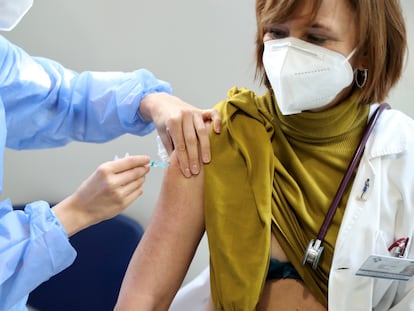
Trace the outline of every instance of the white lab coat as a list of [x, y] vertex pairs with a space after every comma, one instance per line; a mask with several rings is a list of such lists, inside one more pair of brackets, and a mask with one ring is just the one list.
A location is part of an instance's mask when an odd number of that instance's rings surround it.
[[[329, 310], [350, 310], [354, 311], [363, 310], [398, 310], [405, 311], [414, 310], [414, 277], [409, 281], [394, 281], [355, 276], [356, 271], [370, 254], [389, 255], [388, 248], [397, 238], [408, 237], [413, 241], [414, 221], [414, 121], [396, 110], [385, 110], [379, 119], [367, 143], [352, 189], [337, 239], [329, 280], [328, 294]], [[409, 243], [405, 257], [414, 258], [414, 248]], [[369, 187], [365, 195], [361, 196], [365, 183], [369, 178]]]
[[[414, 238], [414, 120], [395, 110], [385, 110], [380, 117], [366, 145], [350, 195], [337, 240], [330, 274], [328, 291], [329, 311], [364, 311], [371, 310], [414, 311], [414, 277], [408, 281], [394, 281], [383, 279], [355, 276], [356, 272], [370, 254], [389, 255], [388, 248], [397, 238], [409, 237], [410, 241], [404, 257], [414, 258], [414, 249], [411, 245]], [[202, 311], [210, 292], [209, 285], [209, 275], [205, 269], [196, 279], [185, 286], [177, 295], [169, 311], [187, 310]], [[369, 179], [369, 186], [362, 196], [367, 179]], [[371, 114], [377, 106], [372, 105]]]

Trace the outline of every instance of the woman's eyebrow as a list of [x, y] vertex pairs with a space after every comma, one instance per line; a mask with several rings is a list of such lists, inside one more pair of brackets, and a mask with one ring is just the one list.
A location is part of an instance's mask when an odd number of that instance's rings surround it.
[[333, 32], [333, 29], [329, 26], [320, 22], [315, 22], [310, 25], [310, 28], [324, 30], [329, 32]]

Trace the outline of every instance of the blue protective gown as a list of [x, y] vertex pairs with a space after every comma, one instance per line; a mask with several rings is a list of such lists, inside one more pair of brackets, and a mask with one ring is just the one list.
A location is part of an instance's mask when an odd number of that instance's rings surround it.
[[[79, 73], [66, 69], [56, 62], [43, 58], [32, 57], [19, 48], [0, 36], [0, 192], [2, 191], [3, 159], [5, 147], [16, 149], [50, 148], [64, 145], [72, 141], [79, 141], [100, 143], [108, 141], [126, 133], [144, 135], [154, 130], [154, 124], [143, 119], [137, 112], [141, 100], [146, 94], [156, 92], [171, 92], [170, 85], [157, 79], [149, 72], [143, 69], [128, 73], [114, 72], [87, 72]], [[24, 211], [14, 211], [8, 199], [0, 203], [0, 311], [25, 310], [28, 293], [40, 284], [67, 267], [75, 260], [76, 253], [68, 241], [68, 236], [46, 201], [39, 201], [28, 204]]]

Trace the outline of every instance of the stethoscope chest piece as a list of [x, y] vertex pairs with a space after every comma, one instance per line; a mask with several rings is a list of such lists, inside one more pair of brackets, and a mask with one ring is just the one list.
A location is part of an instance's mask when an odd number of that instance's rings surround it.
[[302, 265], [304, 265], [307, 263], [311, 264], [313, 269], [316, 270], [317, 267], [321, 256], [323, 252], [324, 248], [321, 244], [321, 240], [317, 239], [316, 241], [312, 239], [309, 244], [305, 253], [302, 261]]

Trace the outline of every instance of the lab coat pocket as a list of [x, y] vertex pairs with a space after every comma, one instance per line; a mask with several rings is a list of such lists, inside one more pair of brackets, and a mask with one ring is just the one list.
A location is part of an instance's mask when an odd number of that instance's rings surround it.
[[390, 256], [391, 256], [391, 254], [388, 250], [389, 245], [393, 242], [392, 237], [388, 237], [385, 231], [378, 230], [375, 235], [375, 239], [374, 252], [375, 255]]

